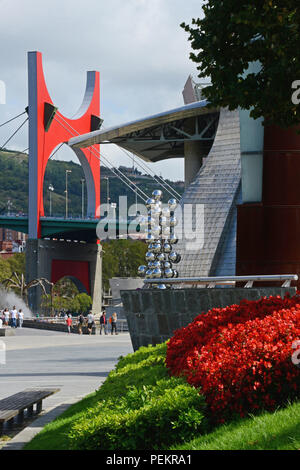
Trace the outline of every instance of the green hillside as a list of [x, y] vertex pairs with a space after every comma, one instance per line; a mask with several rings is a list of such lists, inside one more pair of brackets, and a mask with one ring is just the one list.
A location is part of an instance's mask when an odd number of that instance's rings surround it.
[[[51, 183], [54, 187], [54, 191], [52, 194], [52, 215], [60, 216], [64, 216], [65, 212], [65, 170], [69, 169], [73, 171], [68, 176], [69, 210], [69, 215], [72, 217], [80, 216], [82, 208], [81, 180], [84, 176], [83, 171], [80, 165], [71, 161], [67, 162], [65, 161], [49, 160], [45, 174], [44, 193], [45, 216], [50, 215], [49, 206], [50, 197], [48, 188]], [[11, 213], [21, 212], [27, 214], [28, 208], [28, 154], [5, 150], [0, 152], [0, 213], [7, 213], [9, 204]], [[116, 177], [105, 167], [101, 167], [101, 178], [109, 176], [109, 194], [111, 202], [118, 202], [120, 196], [128, 195], [128, 205], [135, 204], [135, 194], [122, 182]], [[159, 187], [155, 181], [137, 172], [134, 177], [128, 176], [132, 181], [136, 181], [136, 184], [141, 187], [146, 194], [151, 195], [153, 190]], [[104, 204], [107, 199], [107, 181], [102, 179], [101, 184], [101, 200]], [[183, 191], [183, 185], [179, 182], [167, 182], [181, 194]], [[170, 196], [165, 192], [164, 198], [165, 202]], [[128, 174], [131, 172], [131, 168], [127, 168]], [[85, 189], [85, 204], [86, 202], [86, 187]], [[142, 200], [138, 198], [140, 204]], [[122, 169], [123, 172], [127, 170]]]

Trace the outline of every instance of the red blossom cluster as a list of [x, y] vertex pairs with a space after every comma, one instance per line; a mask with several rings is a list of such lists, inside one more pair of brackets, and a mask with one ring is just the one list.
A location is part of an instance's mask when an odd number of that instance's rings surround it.
[[287, 296], [283, 300], [280, 296], [251, 301], [244, 300], [238, 305], [234, 305], [224, 308], [215, 308], [198, 316], [187, 327], [177, 330], [168, 343], [167, 349], [166, 364], [172, 374], [178, 376], [184, 375], [191, 385], [200, 388], [215, 419], [222, 422], [236, 414], [243, 416], [249, 412], [261, 409], [272, 409], [281, 404], [288, 398], [300, 397], [300, 369], [293, 364], [291, 358], [293, 352], [292, 343], [300, 338], [300, 295], [291, 298]]

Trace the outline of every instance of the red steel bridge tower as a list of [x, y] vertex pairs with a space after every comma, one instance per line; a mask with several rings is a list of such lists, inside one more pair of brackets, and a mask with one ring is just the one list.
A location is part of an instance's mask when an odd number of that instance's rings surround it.
[[[95, 71], [87, 72], [86, 88], [82, 104], [74, 117], [68, 118], [62, 115], [53, 102], [47, 89], [43, 68], [41, 52], [28, 52], [28, 103], [29, 125], [29, 194], [27, 260], [26, 275], [28, 280], [44, 277], [55, 283], [62, 277], [68, 277], [72, 279], [80, 290], [91, 295], [93, 299], [93, 311], [101, 310], [102, 277], [101, 272], [101, 246], [96, 239], [95, 223], [100, 215], [100, 159], [95, 155], [95, 150], [99, 152], [99, 146], [93, 147], [93, 152], [89, 149], [73, 149], [77, 156], [83, 169], [87, 191], [87, 218], [95, 224], [91, 227], [95, 235], [91, 237], [91, 231], [80, 230], [87, 224], [83, 219], [75, 224], [73, 220], [68, 220], [67, 213], [65, 219], [48, 221], [51, 226], [51, 230], [42, 230], [43, 223], [47, 221], [44, 214], [43, 193], [44, 180], [47, 163], [54, 151], [73, 136], [96, 130], [100, 127], [100, 105], [99, 72]], [[29, 304], [33, 311], [38, 312], [41, 292], [39, 288], [32, 288], [29, 293]], [[89, 232], [89, 238], [85, 237]]]

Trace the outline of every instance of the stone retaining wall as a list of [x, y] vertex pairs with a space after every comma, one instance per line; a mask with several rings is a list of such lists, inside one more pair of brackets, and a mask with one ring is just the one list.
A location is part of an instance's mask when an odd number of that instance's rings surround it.
[[[63, 332], [68, 332], [68, 329], [66, 324], [62, 323], [55, 323], [32, 320], [25, 319], [23, 323], [23, 327], [29, 328], [33, 328], [47, 330]], [[71, 333], [79, 334], [79, 332], [77, 324], [74, 324], [71, 328]], [[83, 334], [88, 334], [88, 332], [87, 327], [83, 327], [82, 332], [83, 330]], [[96, 327], [92, 327], [92, 334], [95, 335], [96, 333]]]
[[161, 343], [165, 341], [171, 337], [176, 329], [186, 326], [198, 315], [202, 312], [206, 312], [212, 308], [221, 307], [237, 304], [243, 299], [252, 300], [257, 300], [264, 296], [279, 295], [283, 297], [288, 291], [290, 295], [296, 294], [296, 288], [266, 287], [260, 287], [258, 288], [197, 288], [175, 289], [162, 291], [153, 289], [148, 289], [121, 291], [121, 296], [131, 338], [133, 349], [136, 350], [141, 346], [153, 345]]

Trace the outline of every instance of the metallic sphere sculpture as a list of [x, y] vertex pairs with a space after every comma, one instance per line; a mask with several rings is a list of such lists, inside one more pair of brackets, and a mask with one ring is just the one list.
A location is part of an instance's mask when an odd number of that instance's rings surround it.
[[181, 256], [172, 247], [178, 242], [178, 238], [174, 232], [175, 226], [179, 223], [174, 213], [178, 205], [176, 199], [172, 198], [168, 201], [168, 207], [162, 207], [161, 199], [163, 195], [161, 190], [153, 190], [151, 198], [147, 199], [146, 204], [148, 215], [147, 217], [141, 217], [140, 224], [147, 229], [145, 242], [148, 244], [148, 250], [145, 256], [148, 266], [143, 265], [138, 268], [138, 275], [144, 278], [158, 280], [150, 286], [163, 290], [171, 286], [158, 281], [164, 278], [169, 279], [178, 277], [178, 271], [173, 268], [173, 264], [179, 263]]

